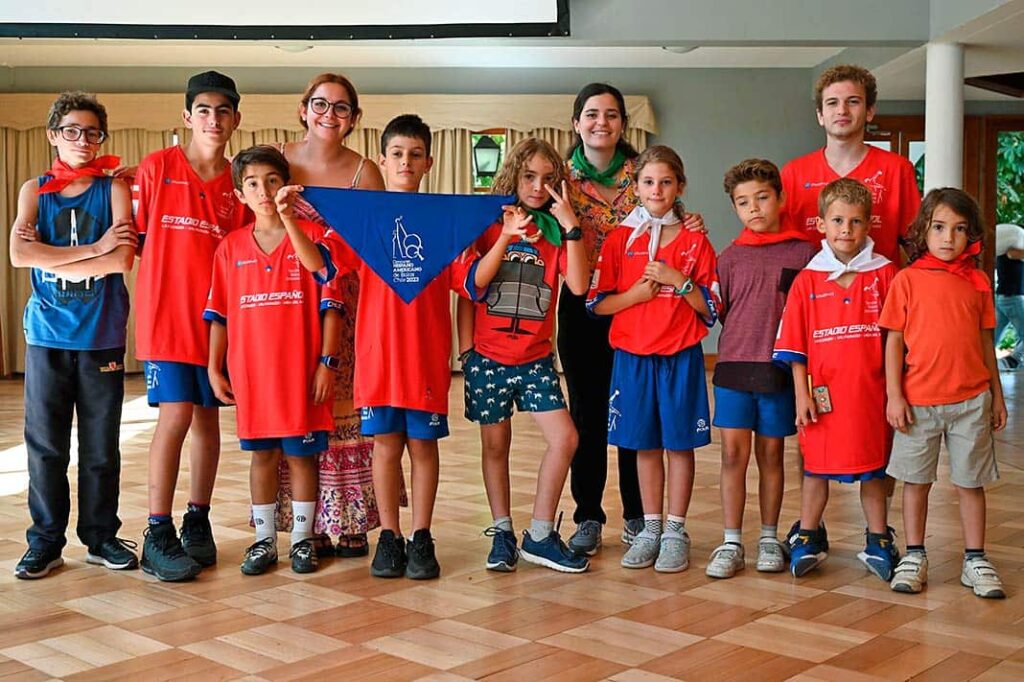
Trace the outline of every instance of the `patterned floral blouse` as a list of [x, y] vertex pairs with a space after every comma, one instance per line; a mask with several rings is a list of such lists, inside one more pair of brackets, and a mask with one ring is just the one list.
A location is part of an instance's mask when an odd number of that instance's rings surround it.
[[611, 205], [604, 199], [593, 182], [583, 177], [574, 167], [570, 158], [566, 163], [570, 200], [580, 222], [589, 262], [590, 272], [593, 273], [605, 237], [621, 223], [625, 218], [638, 204], [636, 185], [633, 179], [635, 168], [635, 159], [627, 159], [617, 175], [616, 184], [616, 194]]

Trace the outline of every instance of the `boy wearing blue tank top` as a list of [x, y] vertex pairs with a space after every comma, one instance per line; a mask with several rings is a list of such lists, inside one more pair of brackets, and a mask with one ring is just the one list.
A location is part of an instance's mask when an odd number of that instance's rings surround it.
[[139, 566], [131, 544], [116, 537], [121, 524], [117, 514], [120, 470], [119, 431], [124, 390], [124, 355], [129, 304], [123, 274], [132, 268], [137, 240], [131, 220], [130, 190], [122, 181], [111, 178], [106, 172], [120, 165], [117, 156], [96, 156], [107, 135], [107, 113], [91, 94], [65, 91], [50, 107], [46, 137], [58, 153], [51, 168], [42, 176], [25, 181], [19, 192], [17, 215], [10, 235], [10, 257], [13, 267], [31, 268], [31, 294], [23, 317], [26, 340], [25, 381], [25, 436], [29, 476], [28, 502], [32, 523], [26, 534], [29, 547], [15, 568], [16, 577], [26, 579], [42, 578], [61, 564], [70, 510], [69, 465], [73, 415], [77, 413], [79, 518], [76, 532], [88, 551], [85, 561], [119, 571]]

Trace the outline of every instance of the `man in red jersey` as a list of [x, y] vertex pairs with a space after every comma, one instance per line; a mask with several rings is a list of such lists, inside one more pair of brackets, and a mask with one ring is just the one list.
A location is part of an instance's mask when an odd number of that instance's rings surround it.
[[[149, 403], [159, 407], [159, 416], [149, 453], [149, 518], [141, 564], [143, 570], [166, 582], [194, 578], [203, 567], [216, 563], [216, 550], [209, 521], [209, 508], [219, 457], [220, 444], [218, 405], [207, 376], [208, 328], [202, 317], [210, 287], [214, 253], [224, 236], [252, 219], [236, 199], [228, 160], [223, 155], [230, 138], [241, 119], [237, 109], [240, 98], [232, 79], [212, 70], [192, 77], [188, 83], [182, 120], [192, 133], [187, 142], [152, 153], [139, 164], [132, 188], [136, 227], [140, 241], [140, 263], [136, 288], [136, 353], [145, 364]], [[190, 497], [179, 540], [172, 518], [172, 506], [184, 438], [190, 432]]]
[[862, 182], [872, 193], [872, 205], [870, 237], [875, 243], [875, 252], [899, 264], [899, 242], [921, 205], [914, 168], [905, 157], [864, 143], [866, 126], [875, 116], [877, 89], [875, 78], [867, 69], [853, 65], [837, 65], [819, 75], [814, 90], [817, 119], [827, 135], [825, 147], [788, 162], [780, 171], [787, 200], [783, 212], [783, 226], [788, 229], [798, 229], [817, 236], [818, 196], [825, 185], [843, 176]]

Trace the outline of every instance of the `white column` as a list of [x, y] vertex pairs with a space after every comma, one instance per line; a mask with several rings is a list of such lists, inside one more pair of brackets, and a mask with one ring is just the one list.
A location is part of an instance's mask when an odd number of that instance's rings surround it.
[[926, 146], [924, 191], [939, 187], [963, 188], [963, 135], [964, 103], [963, 99], [964, 53], [962, 44], [953, 43], [928, 43], [926, 50], [926, 110], [925, 133]]

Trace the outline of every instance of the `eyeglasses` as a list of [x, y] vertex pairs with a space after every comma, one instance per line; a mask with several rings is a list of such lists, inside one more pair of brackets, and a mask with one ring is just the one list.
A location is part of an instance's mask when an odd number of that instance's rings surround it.
[[308, 106], [310, 110], [319, 115], [324, 115], [332, 108], [336, 118], [341, 119], [348, 119], [351, 115], [353, 111], [353, 107], [347, 102], [343, 101], [331, 102], [324, 98], [317, 97], [309, 99]]
[[55, 129], [59, 131], [64, 140], [72, 142], [79, 141], [84, 134], [87, 142], [91, 144], [100, 144], [107, 139], [107, 133], [101, 130], [94, 128], [83, 128], [75, 126], [61, 126]]

